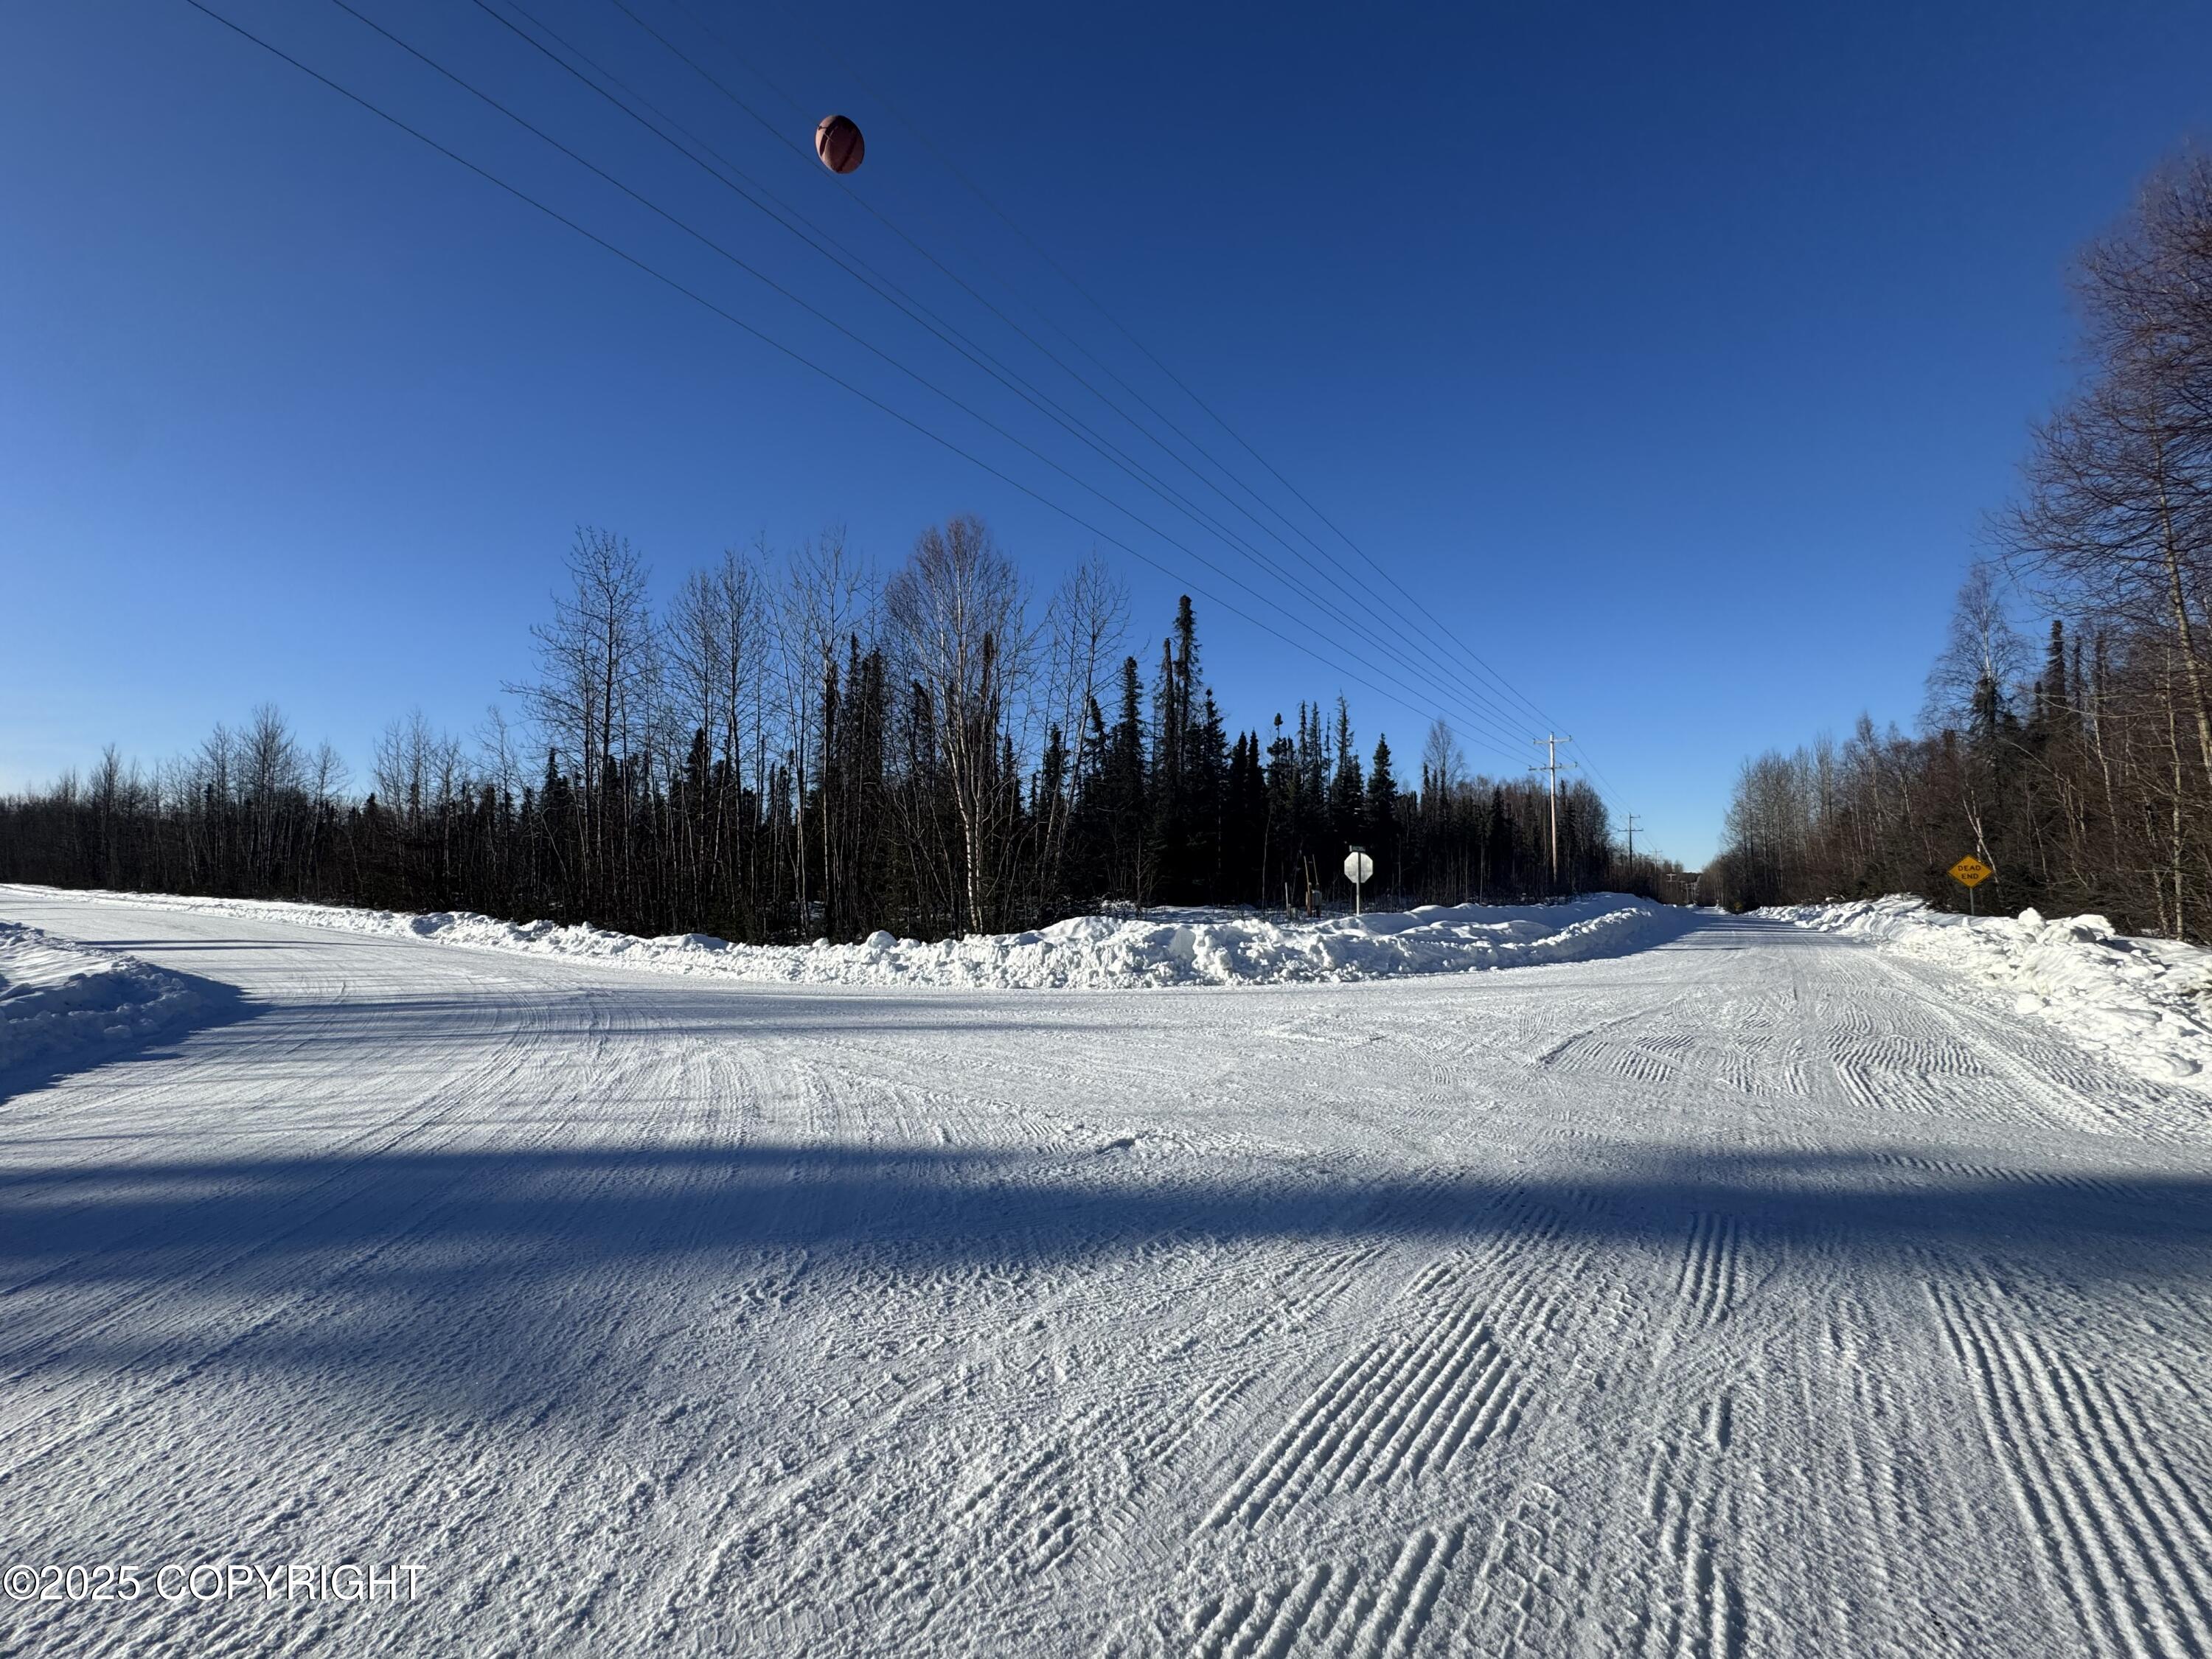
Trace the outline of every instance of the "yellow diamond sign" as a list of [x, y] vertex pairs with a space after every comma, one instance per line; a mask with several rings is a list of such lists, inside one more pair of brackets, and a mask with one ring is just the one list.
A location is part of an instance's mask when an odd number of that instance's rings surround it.
[[1948, 872], [1953, 878], [1971, 890], [1989, 878], [1994, 872], [1991, 867], [1970, 854], [1951, 866]]

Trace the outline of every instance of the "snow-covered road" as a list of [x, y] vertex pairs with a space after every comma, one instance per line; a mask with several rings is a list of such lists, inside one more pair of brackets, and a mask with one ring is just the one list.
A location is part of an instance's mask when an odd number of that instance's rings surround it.
[[[137, 955], [203, 990], [196, 1028], [0, 1103], [0, 1565], [131, 1563], [148, 1583], [137, 1601], [0, 1604], [0, 1652], [117, 1654], [1398, 1655], [1899, 1656], [2212, 1654], [2212, 1158], [2204, 1096], [2139, 1079], [1926, 964], [1774, 921], [1705, 920], [1666, 945], [1611, 960], [1352, 986], [1027, 993], [752, 986], [9, 889], [0, 916]], [[421, 1564], [413, 1601], [171, 1600], [151, 1590], [163, 1565]]]

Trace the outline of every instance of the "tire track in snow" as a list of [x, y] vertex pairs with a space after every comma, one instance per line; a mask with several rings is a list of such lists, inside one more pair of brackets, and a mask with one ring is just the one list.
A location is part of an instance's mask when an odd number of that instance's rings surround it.
[[[1000, 1310], [1004, 1331], [974, 1331], [968, 1339], [996, 1354], [1007, 1337], [1079, 1322], [1085, 1309], [1118, 1304], [1143, 1328], [1155, 1294], [1159, 1316], [1206, 1305], [1206, 1288], [1230, 1278], [1242, 1298], [1145, 1348], [1153, 1358], [1110, 1397], [1067, 1416], [1051, 1397], [1016, 1389], [999, 1406], [1002, 1425], [1018, 1437], [981, 1481], [945, 1488], [921, 1473], [933, 1463], [881, 1431], [854, 1438], [809, 1484], [778, 1503], [775, 1531], [754, 1533], [717, 1559], [788, 1565], [738, 1595], [764, 1618], [794, 1605], [841, 1606], [869, 1620], [878, 1651], [945, 1642], [949, 1612], [965, 1632], [1003, 1631], [1006, 1644], [1018, 1647], [1022, 1626], [1005, 1622], [1060, 1583], [1121, 1584], [1144, 1554], [1143, 1535], [1155, 1522], [1171, 1456], [1248, 1389], [1263, 1360], [1252, 1357], [1255, 1333], [1279, 1352], [1288, 1313], [1310, 1314], [1373, 1272], [1392, 1251], [1384, 1244], [1272, 1247], [1256, 1273], [1176, 1233], [1150, 1241], [1115, 1263], [1110, 1283], [1089, 1275], [1055, 1282], [1050, 1298]], [[929, 1483], [925, 1505], [941, 1517], [918, 1542], [896, 1513], [872, 1512], [867, 1492], [887, 1478]], [[1130, 1309], [1128, 1273], [1146, 1270], [1146, 1305]], [[960, 1391], [975, 1401], [972, 1380]]]
[[1097, 1437], [1103, 1425], [1094, 1419], [1067, 1425], [1067, 1432], [996, 1463], [981, 1479], [954, 1492], [939, 1525], [895, 1550], [888, 1562], [866, 1567], [870, 1613], [879, 1632], [881, 1651], [905, 1651], [946, 1615], [1004, 1619], [1006, 1607], [1021, 1601], [1018, 1585], [1058, 1569], [1076, 1547], [1082, 1515], [1094, 1507], [1088, 1484], [1073, 1455], [1073, 1446]]
[[1964, 1043], [1925, 1027], [1883, 1032], [1867, 1037], [1839, 1037], [1830, 1032], [1829, 1059], [1856, 1103], [1871, 1110], [1994, 1121], [2006, 1115], [2001, 1104], [1974, 1086], [1996, 1080]]
[[[1014, 1443], [949, 1486], [936, 1475], [936, 1459], [908, 1444], [931, 1401], [980, 1403], [979, 1369], [945, 1376], [895, 1401], [863, 1432], [842, 1435], [832, 1454], [782, 1487], [765, 1513], [715, 1547], [711, 1583], [681, 1595], [686, 1607], [731, 1594], [750, 1618], [805, 1647], [819, 1634], [781, 1622], [789, 1608], [835, 1607], [870, 1629], [877, 1652], [945, 1645], [949, 1619], [984, 1650], [1017, 1650], [1023, 1638], [1022, 1613], [1066, 1583], [1122, 1584], [1142, 1554], [1153, 1480], [1170, 1455], [1250, 1385], [1255, 1361], [1194, 1364], [1190, 1344], [1236, 1324], [1235, 1310], [1210, 1316], [1198, 1334], [1178, 1334], [1151, 1347], [1157, 1362], [1108, 1398], [1066, 1414], [1007, 1379], [997, 1414]], [[1007, 1322], [995, 1328], [971, 1328], [959, 1340], [985, 1366], [999, 1364], [1008, 1339], [1061, 1324], [1105, 1293], [1087, 1279], [1054, 1285], [1052, 1296], [1000, 1312]], [[1275, 1279], [1278, 1290], [1306, 1273], [1341, 1287], [1384, 1252], [1373, 1246], [1281, 1249]], [[1169, 1300], [1186, 1303], [1225, 1270], [1214, 1253], [1182, 1249], [1152, 1267], [1170, 1278]], [[903, 1513], [918, 1503], [933, 1516], [927, 1534], [916, 1539]], [[902, 1484], [906, 1503], [884, 1510], [874, 1497], [888, 1480]], [[1270, 1291], [1257, 1312], [1279, 1311], [1281, 1297]]]
[[[362, 1228], [360, 1240], [319, 1265], [311, 1279], [300, 1280], [283, 1259], [283, 1248], [313, 1237], [343, 1210], [371, 1208], [410, 1184], [404, 1176], [380, 1174], [382, 1160], [430, 1154], [452, 1140], [459, 1109], [477, 1100], [489, 1082], [521, 1071], [534, 1024], [501, 1034], [487, 1053], [471, 1054], [458, 1042], [430, 1091], [338, 1144], [342, 1157], [313, 1181], [285, 1195], [269, 1212], [285, 1223], [277, 1231], [209, 1233], [191, 1243], [197, 1261], [187, 1272], [171, 1266], [149, 1269], [141, 1284], [16, 1344], [3, 1362], [17, 1367], [0, 1386], [21, 1387], [38, 1364], [21, 1358], [88, 1341], [109, 1328], [131, 1328], [130, 1369], [150, 1373], [127, 1388], [101, 1388], [97, 1406], [24, 1450], [16, 1445], [62, 1415], [40, 1395], [0, 1422], [0, 1480], [112, 1427], [144, 1405], [178, 1389], [305, 1310], [327, 1306], [334, 1291], [430, 1233], [437, 1220], [461, 1207], [462, 1176], [407, 1194], [378, 1234]], [[10, 1298], [103, 1261], [118, 1273], [143, 1240], [158, 1249], [167, 1242], [158, 1224], [149, 1224], [6, 1288]], [[284, 1042], [288, 1054], [340, 1040], [340, 1004], [325, 1004], [306, 1031]], [[211, 1334], [204, 1315], [185, 1312], [204, 1304], [218, 1287], [229, 1300], [254, 1309], [247, 1322]], [[161, 1308], [157, 1318], [143, 1316], [147, 1306]]]
[[1645, 1043], [1613, 1042], [1593, 1034], [1569, 1040], [1547, 1057], [1547, 1064], [1563, 1073], [1587, 1072], [1636, 1084], [1663, 1085], [1674, 1083], [1680, 1070], [1676, 1059], [1654, 1052]]
[[2031, 1019], [1984, 1006], [1982, 987], [1962, 997], [1956, 979], [1938, 968], [1868, 949], [1861, 954], [1893, 985], [1907, 985], [1944, 1029], [1966, 1041], [1995, 1067], [1991, 1078], [2011, 1085], [2027, 1098], [2011, 1100], [2012, 1115], [2027, 1103], [2042, 1121], [2061, 1127], [2127, 1136], [2163, 1146], [2203, 1139], [2202, 1097], [2188, 1097], [2112, 1065], [2045, 1026], [2042, 1033]]
[[1421, 1530], [1410, 1536], [1388, 1562], [1315, 1565], [1262, 1590], [1243, 1589], [1202, 1602], [1186, 1623], [1189, 1659], [1405, 1659], [1431, 1624], [1446, 1577], [1462, 1555], [1465, 1528], [1456, 1525]]
[[1593, 1566], [1587, 1553], [1577, 1553], [1564, 1499], [1554, 1488], [1539, 1484], [1519, 1493], [1499, 1520], [1472, 1578], [1474, 1602], [1456, 1634], [1455, 1647], [1497, 1659], [1545, 1659], [1570, 1650]]
[[2019, 1121], [2021, 1102], [2010, 1088], [1987, 1031], [1969, 1030], [1944, 1000], [1947, 988], [1894, 971], [1894, 963], [1869, 950], [1843, 948], [1823, 962], [1837, 982], [1807, 994], [1811, 1014], [1808, 1030], [1824, 1061], [1854, 1110], [1918, 1118], [1939, 1116], [1972, 1125], [1993, 1127]]
[[1742, 1659], [1747, 1648], [1748, 1626], [1743, 1595], [1722, 1553], [1724, 1540], [1740, 1534], [1735, 1496], [1722, 1479], [1721, 1461], [1733, 1443], [1736, 1407], [1733, 1393], [1725, 1389], [1698, 1404], [1692, 1432], [1663, 1434], [1646, 1469], [1641, 1520], [1655, 1547], [1649, 1599], [1639, 1611], [1632, 1631], [1635, 1653], [1672, 1659]]
[[1693, 1216], [1675, 1288], [1693, 1322], [1707, 1327], [1726, 1319], [1735, 1304], [1739, 1288], [1743, 1224], [1732, 1216], [1700, 1212]]
[[1437, 1300], [1442, 1305], [1410, 1334], [1376, 1336], [1348, 1355], [1310, 1393], [1206, 1514], [1201, 1526], [1254, 1525], [1302, 1499], [1393, 1485], [1446, 1472], [1459, 1457], [1511, 1431], [1521, 1417], [1529, 1387], [1523, 1367], [1495, 1334], [1498, 1323], [1537, 1311], [1538, 1292], [1529, 1288], [1491, 1309], [1454, 1289], [1461, 1263], [1433, 1263], [1401, 1293], [1401, 1300]]
[[2157, 1436], [2128, 1401], [2094, 1373], [2024, 1330], [2010, 1329], [1966, 1304], [1956, 1292], [1931, 1284], [1927, 1291], [1951, 1348], [1967, 1374], [1989, 1444], [2032, 1537], [2043, 1551], [2059, 1589], [2096, 1652], [2138, 1659], [2199, 1659], [2212, 1650], [2212, 1516], [2156, 1447]]
[[[1852, 1592], [1789, 1606], [1788, 1621], [1803, 1651], [1894, 1659], [1980, 1659], [1984, 1653], [2057, 1653], [2031, 1584], [2024, 1626], [2017, 1555], [2003, 1527], [1988, 1525], [1986, 1500], [1972, 1473], [1987, 1465], [1972, 1413], [1926, 1392], [1924, 1364], [1932, 1359], [1946, 1375], [1953, 1364], [1947, 1345], [1926, 1322], [1916, 1291], [1873, 1304], [1851, 1293], [1838, 1297], [1800, 1361], [1824, 1455], [1794, 1460], [1779, 1473], [1793, 1481], [1789, 1502], [1817, 1505], [1815, 1550], [1832, 1581]], [[1955, 1541], [1931, 1550], [1929, 1540], [1949, 1534]]]

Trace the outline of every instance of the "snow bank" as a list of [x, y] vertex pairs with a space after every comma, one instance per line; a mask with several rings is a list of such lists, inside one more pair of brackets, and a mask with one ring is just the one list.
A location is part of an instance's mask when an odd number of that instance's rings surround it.
[[647, 939], [581, 926], [504, 922], [471, 913], [406, 914], [283, 902], [106, 893], [118, 902], [227, 914], [483, 948], [609, 961], [653, 969], [761, 981], [1010, 988], [1098, 988], [1350, 981], [1583, 960], [1632, 951], [1672, 933], [1683, 913], [1626, 895], [1595, 895], [1555, 905], [1425, 907], [1408, 912], [1288, 922], [1232, 910], [1166, 910], [1142, 917], [1079, 916], [1030, 932], [919, 943], [880, 932], [858, 945], [751, 947], [697, 933]]
[[184, 980], [136, 958], [67, 940], [29, 927], [0, 921], [0, 1076], [31, 1061], [48, 1065], [88, 1057], [145, 1040], [194, 1012], [200, 1000]]
[[2017, 1012], [2039, 1015], [2142, 1075], [2212, 1089], [2212, 952], [2180, 942], [2118, 935], [2106, 919], [2096, 915], [2049, 920], [2030, 908], [2014, 918], [1964, 916], [1933, 911], [1918, 897], [1893, 896], [1851, 903], [1774, 908], [1759, 912], [1808, 927], [1869, 939], [1889, 949], [1940, 963], [2010, 994]]

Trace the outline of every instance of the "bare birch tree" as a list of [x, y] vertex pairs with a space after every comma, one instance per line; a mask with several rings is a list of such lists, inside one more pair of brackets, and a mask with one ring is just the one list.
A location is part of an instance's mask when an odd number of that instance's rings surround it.
[[1006, 775], [1013, 737], [1008, 718], [1009, 702], [1028, 695], [1033, 648], [1025, 627], [1024, 585], [981, 520], [962, 514], [921, 533], [907, 563], [890, 580], [884, 606], [904, 676], [926, 696], [960, 839], [955, 860], [965, 927], [976, 930], [991, 925], [1004, 890], [1002, 860], [1020, 801]]

